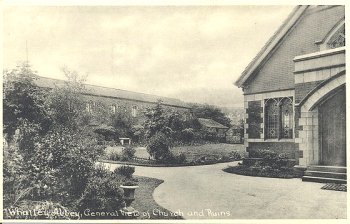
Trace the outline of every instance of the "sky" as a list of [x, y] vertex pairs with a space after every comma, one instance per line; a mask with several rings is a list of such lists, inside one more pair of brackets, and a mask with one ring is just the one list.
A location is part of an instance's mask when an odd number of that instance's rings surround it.
[[176, 98], [187, 102], [204, 103], [229, 107], [243, 107], [243, 92], [233, 84], [249, 63], [292, 11], [295, 6], [232, 6], [5, 6], [3, 10], [3, 19], [4, 30], [3, 34], [4, 58], [3, 64], [5, 69], [11, 69], [27, 58], [32, 67], [42, 76], [60, 79], [64, 79], [63, 66], [82, 75], [88, 75], [87, 83], [97, 85]]

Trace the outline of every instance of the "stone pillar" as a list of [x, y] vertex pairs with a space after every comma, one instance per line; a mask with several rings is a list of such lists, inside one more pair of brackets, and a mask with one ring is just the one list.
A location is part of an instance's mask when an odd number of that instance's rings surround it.
[[319, 146], [318, 142], [319, 138], [318, 119], [318, 112], [317, 108], [313, 110], [306, 112], [301, 112], [301, 116], [299, 120], [299, 124], [302, 130], [299, 131], [299, 138], [295, 141], [299, 143], [299, 150], [302, 151], [303, 157], [299, 161], [299, 165], [307, 166], [308, 165], [315, 165], [319, 163]]

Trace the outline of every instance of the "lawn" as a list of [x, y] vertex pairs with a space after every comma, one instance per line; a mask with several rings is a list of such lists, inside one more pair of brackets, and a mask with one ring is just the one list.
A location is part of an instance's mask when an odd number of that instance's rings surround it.
[[[228, 156], [230, 152], [237, 151], [243, 158], [245, 153], [245, 149], [244, 145], [240, 144], [212, 143], [214, 144], [210, 144], [191, 146], [180, 146], [171, 148], [171, 150], [175, 155], [177, 154], [184, 153], [186, 156], [186, 160], [189, 162], [205, 157], [210, 158]], [[136, 152], [134, 156], [138, 158], [149, 159], [149, 155], [145, 147], [135, 147]], [[117, 146], [115, 147], [106, 147], [107, 154], [113, 152], [117, 152], [115, 153], [121, 154], [122, 150], [122, 146]]]
[[245, 153], [245, 149], [244, 145], [240, 144], [231, 144], [219, 143], [217, 144], [208, 144], [196, 146], [185, 146], [175, 147], [171, 149], [175, 154], [181, 153], [185, 153], [188, 161], [192, 161], [204, 156], [208, 157], [217, 156], [221, 157], [224, 156], [228, 156], [230, 152], [235, 151], [239, 152], [242, 157]]
[[[214, 144], [209, 144], [194, 146], [182, 146], [171, 148], [171, 151], [176, 154], [183, 153], [185, 153], [188, 161], [191, 161], [204, 156], [209, 156], [207, 157], [216, 156], [222, 156], [226, 155], [227, 156], [230, 152], [235, 151], [239, 152], [243, 157], [245, 150], [245, 149], [244, 145], [240, 144], [230, 144], [220, 143], [216, 144], [212, 143]], [[136, 150], [135, 157], [148, 159], [149, 155], [145, 147], [137, 147]]]
[[137, 219], [183, 219], [175, 214], [158, 205], [153, 198], [153, 193], [154, 189], [160, 185], [163, 181], [158, 179], [137, 176], [139, 188], [135, 192], [135, 201], [130, 205], [138, 211], [140, 215]]

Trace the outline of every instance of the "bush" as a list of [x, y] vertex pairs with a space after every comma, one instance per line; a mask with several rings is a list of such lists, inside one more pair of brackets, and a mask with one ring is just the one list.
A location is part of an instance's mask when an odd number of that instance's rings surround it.
[[97, 177], [103, 178], [107, 177], [112, 173], [102, 164], [97, 164], [94, 168], [90, 174], [90, 178]]
[[295, 173], [292, 169], [280, 169], [282, 170], [276, 169], [271, 168], [273, 167], [254, 165], [249, 167], [244, 165], [241, 165], [237, 166], [232, 166], [225, 169], [223, 170], [226, 172], [231, 173], [248, 176], [270, 177], [273, 178], [296, 178], [300, 177], [299, 175]]
[[233, 151], [229, 153], [229, 158], [232, 160], [240, 160], [241, 158], [241, 156], [237, 151]]
[[165, 134], [159, 132], [157, 133], [149, 139], [149, 143], [147, 147], [147, 150], [150, 155], [156, 160], [159, 161], [165, 160], [169, 155], [169, 141]]
[[184, 153], [180, 153], [180, 154], [174, 156], [175, 158], [176, 163], [178, 164], [182, 164], [186, 163], [186, 161], [187, 159], [185, 154]]
[[287, 155], [283, 153], [279, 154], [278, 154], [275, 152], [268, 150], [262, 150], [259, 152], [262, 158], [262, 161], [260, 162], [260, 166], [264, 166], [273, 168], [274, 169], [281, 169], [282, 167], [286, 167], [288, 164], [288, 159]]
[[[84, 192], [78, 202], [78, 209], [81, 211], [88, 209], [95, 212], [115, 212], [124, 207], [125, 204], [123, 198], [123, 191], [117, 186], [121, 186], [121, 182], [115, 178], [107, 177], [90, 177]], [[112, 217], [105, 217], [108, 218], [114, 218]], [[100, 216], [96, 218], [101, 218]]]
[[135, 167], [124, 165], [121, 166], [116, 169], [115, 169], [114, 173], [122, 175], [125, 177], [130, 179], [131, 178], [135, 171]]
[[179, 155], [175, 155], [170, 151], [169, 150], [168, 154], [163, 157], [159, 162], [167, 164], [185, 164], [186, 162], [186, 155], [183, 153], [177, 154]]
[[18, 194], [19, 196], [19, 191], [23, 190], [22, 187], [22, 180], [26, 179], [26, 171], [23, 167], [23, 157], [21, 156], [17, 147], [13, 145], [5, 146], [4, 147], [3, 157], [4, 155], [3, 163], [3, 187], [4, 195], [3, 193], [4, 207], [8, 205], [12, 204], [16, 201]]
[[122, 161], [127, 161], [131, 160], [134, 156], [136, 151], [135, 149], [129, 146], [127, 146], [123, 148], [121, 158]]
[[257, 160], [253, 163], [248, 165], [240, 165], [235, 167], [231, 167], [225, 170], [227, 172], [245, 175], [252, 176], [272, 177], [283, 178], [289, 178], [298, 177], [298, 173], [297, 175], [292, 168], [294, 164], [290, 162], [286, 154], [284, 153], [279, 154], [273, 151], [269, 150], [258, 150], [260, 151], [255, 151], [255, 155], [260, 157], [262, 160]]
[[66, 191], [69, 195], [80, 196], [85, 187], [91, 172], [94, 169], [95, 163], [103, 151], [103, 147], [97, 146], [95, 140], [85, 136], [81, 132], [77, 133], [71, 132], [67, 130], [56, 130], [56, 132], [52, 132], [46, 135], [40, 142], [36, 144], [36, 148], [35, 155], [27, 162], [32, 165], [29, 171], [33, 184], [40, 183], [43, 185], [46, 181], [47, 189], [61, 188], [62, 191]]
[[119, 153], [114, 151], [111, 152], [107, 154], [107, 159], [115, 161], [117, 161], [121, 160], [121, 157]]
[[143, 143], [144, 141], [145, 130], [143, 126], [141, 125], [134, 125], [133, 127], [132, 125], [131, 131], [132, 135], [132, 139], [135, 144], [135, 142], [138, 143]]
[[195, 134], [193, 129], [192, 128], [188, 128], [186, 129], [185, 129], [181, 131], [182, 141], [186, 143], [190, 143], [190, 142], [194, 141]]

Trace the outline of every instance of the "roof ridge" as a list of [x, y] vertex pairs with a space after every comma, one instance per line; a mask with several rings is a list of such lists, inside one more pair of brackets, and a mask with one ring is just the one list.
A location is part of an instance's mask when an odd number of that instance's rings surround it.
[[[84, 84], [85, 88], [84, 94], [90, 94], [94, 95], [99, 92], [100, 96], [109, 97], [114, 97], [126, 99], [146, 102], [155, 103], [159, 100], [162, 100], [162, 104], [171, 106], [189, 108], [191, 107], [185, 102], [179, 99], [162, 96], [127, 90], [120, 89], [109, 87], [100, 86], [92, 84]], [[47, 77], [36, 75], [38, 81], [38, 85], [42, 87], [46, 87], [51, 88], [58, 82], [58, 84], [62, 84], [68, 81], [60, 79]]]
[[[163, 96], [141, 92], [139, 92], [128, 90], [121, 89], [117, 88], [102, 86], [97, 85], [93, 84], [84, 84], [82, 85], [88, 86], [104, 88], [109, 89], [121, 91], [133, 93], [146, 95], [151, 96], [159, 97], [164, 98], [175, 100], [182, 102], [183, 102], [182, 100], [175, 98]], [[42, 78], [54, 80], [65, 82], [68, 80], [59, 79], [57, 78], [53, 78], [42, 76], [37, 75], [38, 78]]]

